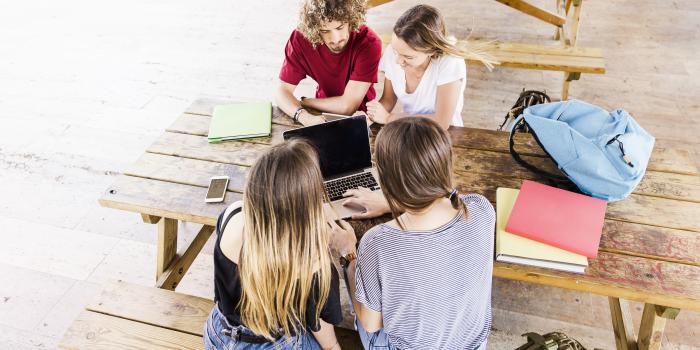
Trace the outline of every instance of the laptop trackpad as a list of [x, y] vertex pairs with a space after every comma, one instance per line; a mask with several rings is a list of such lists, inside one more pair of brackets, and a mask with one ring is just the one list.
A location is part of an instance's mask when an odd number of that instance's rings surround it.
[[[357, 205], [353, 205], [345, 206], [342, 204], [345, 199], [340, 199], [342, 200], [337, 200], [329, 204], [336, 214], [339, 219], [350, 219], [353, 214], [361, 213], [365, 212], [364, 207]], [[327, 202], [324, 206], [328, 205]]]

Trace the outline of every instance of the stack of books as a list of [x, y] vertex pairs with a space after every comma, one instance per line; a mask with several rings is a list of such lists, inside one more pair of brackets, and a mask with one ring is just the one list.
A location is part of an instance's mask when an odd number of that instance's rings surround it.
[[497, 199], [496, 260], [500, 261], [555, 269], [578, 273], [584, 273], [588, 263], [588, 258], [596, 258], [604, 221], [607, 202], [602, 200], [526, 180], [520, 189], [497, 188]]
[[246, 103], [222, 105], [215, 106], [210, 123], [208, 138], [208, 143], [216, 143], [224, 141], [267, 136], [271, 135], [271, 124], [272, 106], [270, 102], [259, 102], [255, 103]]

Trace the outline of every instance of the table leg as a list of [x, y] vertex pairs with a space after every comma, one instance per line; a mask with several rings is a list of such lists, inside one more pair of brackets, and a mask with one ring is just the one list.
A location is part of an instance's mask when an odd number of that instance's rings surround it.
[[180, 251], [172, 262], [157, 279], [157, 287], [165, 289], [174, 290], [182, 279], [205, 244], [214, 230], [214, 226], [208, 226], [204, 225], [189, 245]]
[[609, 302], [617, 350], [636, 350], [638, 349], [632, 323], [632, 318], [629, 310], [629, 306], [626, 300], [613, 297], [609, 297]]
[[639, 350], [654, 350], [661, 349], [661, 345], [664, 331], [667, 319], [675, 319], [680, 310], [676, 308], [665, 307], [646, 303], [644, 308], [640, 325], [639, 336], [638, 340]]
[[156, 278], [158, 280], [161, 276], [170, 265], [173, 260], [174, 260], [177, 248], [177, 220], [166, 218], [162, 218], [158, 223], [157, 230], [158, 234], [157, 243], [157, 255]]

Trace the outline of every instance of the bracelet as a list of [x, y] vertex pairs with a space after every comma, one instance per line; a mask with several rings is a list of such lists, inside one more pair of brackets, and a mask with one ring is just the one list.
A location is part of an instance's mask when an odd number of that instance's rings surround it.
[[294, 113], [292, 117], [292, 118], [295, 122], [299, 122], [298, 121], [299, 116], [303, 110], [304, 111], [306, 110], [302, 107], [299, 107]]

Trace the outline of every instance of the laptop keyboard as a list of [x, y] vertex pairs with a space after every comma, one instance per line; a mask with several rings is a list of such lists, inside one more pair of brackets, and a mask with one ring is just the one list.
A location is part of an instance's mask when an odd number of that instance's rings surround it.
[[370, 190], [374, 190], [380, 188], [373, 176], [371, 172], [364, 172], [359, 174], [335, 180], [328, 181], [324, 183], [325, 188], [330, 200], [333, 201], [343, 198], [343, 195], [347, 190], [362, 187], [369, 188]]

